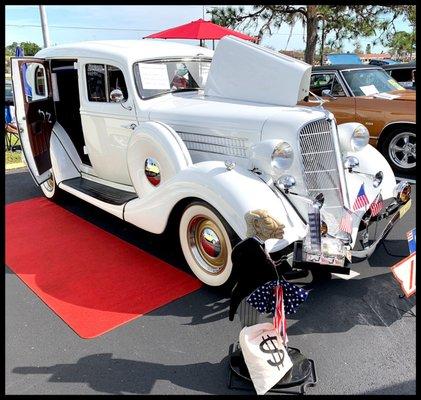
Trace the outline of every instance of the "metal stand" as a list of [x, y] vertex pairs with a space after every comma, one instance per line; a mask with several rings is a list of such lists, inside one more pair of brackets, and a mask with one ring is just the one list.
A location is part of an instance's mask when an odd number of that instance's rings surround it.
[[[274, 386], [267, 393], [302, 394], [306, 394], [307, 387], [314, 386], [317, 382], [315, 367], [313, 360], [306, 358], [297, 348], [288, 347], [288, 353], [291, 359], [293, 366], [289, 372]], [[238, 342], [231, 345], [229, 350], [230, 362], [230, 369], [229, 374], [228, 387], [233, 390], [254, 390], [252, 382]]]
[[[317, 380], [314, 361], [305, 357], [297, 348], [287, 347], [288, 352], [294, 367], [272, 388], [267, 393], [305, 394], [307, 387], [316, 385]], [[229, 373], [228, 388], [235, 390], [254, 390], [254, 388], [238, 341], [234, 344], [231, 344], [229, 351]], [[238, 313], [242, 327], [256, 325], [259, 321], [259, 314], [255, 308], [251, 306], [243, 299], [238, 308]]]

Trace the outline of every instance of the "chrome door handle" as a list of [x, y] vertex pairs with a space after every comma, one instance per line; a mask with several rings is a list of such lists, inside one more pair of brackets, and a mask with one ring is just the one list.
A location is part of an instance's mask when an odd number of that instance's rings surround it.
[[123, 128], [133, 130], [138, 126], [134, 123], [132, 123], [128, 125], [122, 125]]

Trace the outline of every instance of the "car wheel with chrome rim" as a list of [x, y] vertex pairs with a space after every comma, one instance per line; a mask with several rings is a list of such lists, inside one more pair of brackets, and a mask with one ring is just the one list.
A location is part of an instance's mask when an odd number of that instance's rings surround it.
[[42, 190], [44, 194], [48, 199], [55, 200], [59, 197], [60, 190], [57, 186], [53, 171], [52, 172], [52, 169], [50, 170], [51, 174], [50, 178], [48, 179], [40, 185], [41, 189]]
[[382, 152], [395, 171], [406, 173], [414, 173], [416, 168], [416, 141], [415, 128], [409, 127], [400, 127], [389, 133], [384, 142], [382, 148]]
[[187, 262], [192, 271], [201, 281], [210, 286], [220, 286], [226, 284], [230, 278], [232, 269], [231, 252], [234, 245], [239, 240], [231, 228], [220, 214], [212, 207], [204, 202], [194, 202], [187, 206], [182, 214], [179, 227], [179, 234], [182, 251]]

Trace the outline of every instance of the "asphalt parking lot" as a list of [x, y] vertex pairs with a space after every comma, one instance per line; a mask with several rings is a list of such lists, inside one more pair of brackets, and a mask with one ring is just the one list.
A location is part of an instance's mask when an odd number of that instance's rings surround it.
[[[214, 288], [203, 288], [97, 338], [88, 340], [81, 339], [58, 317], [6, 266], [6, 348], [5, 381], [6, 394], [246, 394], [251, 392], [230, 390], [227, 386], [228, 356], [229, 345], [238, 339], [240, 325], [237, 317], [232, 323], [228, 319], [229, 298], [226, 293]], [[309, 298], [288, 322], [289, 346], [299, 348], [304, 354], [315, 361], [319, 384], [308, 390], [308, 394], [415, 394], [415, 295], [409, 299], [401, 299], [399, 286], [390, 273], [390, 267], [409, 253], [405, 233], [415, 226], [415, 197], [412, 207], [394, 228], [383, 246], [379, 247], [370, 260], [353, 265], [352, 269], [361, 274], [348, 281], [337, 277], [314, 286]], [[59, 205], [105, 230], [151, 253], [178, 268], [186, 269], [181, 253], [170, 238], [149, 234], [69, 195]], [[27, 171], [6, 174], [6, 204], [42, 195]]]

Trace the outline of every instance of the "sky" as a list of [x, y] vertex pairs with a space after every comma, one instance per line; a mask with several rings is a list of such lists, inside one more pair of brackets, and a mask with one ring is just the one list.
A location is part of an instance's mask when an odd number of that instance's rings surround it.
[[[174, 27], [203, 17], [203, 6], [172, 6], [166, 5], [164, 6], [46, 6], [47, 15], [51, 45], [73, 42], [91, 40], [118, 39], [139, 39], [152, 33]], [[5, 6], [5, 32], [6, 46], [13, 42], [32, 41], [43, 47], [43, 41], [38, 6]], [[304, 32], [300, 23], [295, 26], [288, 44], [287, 43], [291, 28], [286, 24], [277, 32], [270, 37], [264, 36], [262, 44], [278, 50], [303, 50], [305, 46], [304, 39]], [[354, 51], [354, 41], [344, 41], [344, 51]], [[405, 22], [399, 19], [398, 30], [410, 31], [410, 26]], [[372, 42], [374, 38], [359, 40], [364, 51], [367, 44]], [[372, 46], [372, 52], [387, 51], [380, 45]], [[180, 42], [198, 45], [197, 41], [180, 40]], [[205, 45], [211, 48], [211, 42], [207, 41]], [[210, 16], [205, 14], [205, 19], [209, 20]], [[204, 6], [206, 10], [213, 6]]]

